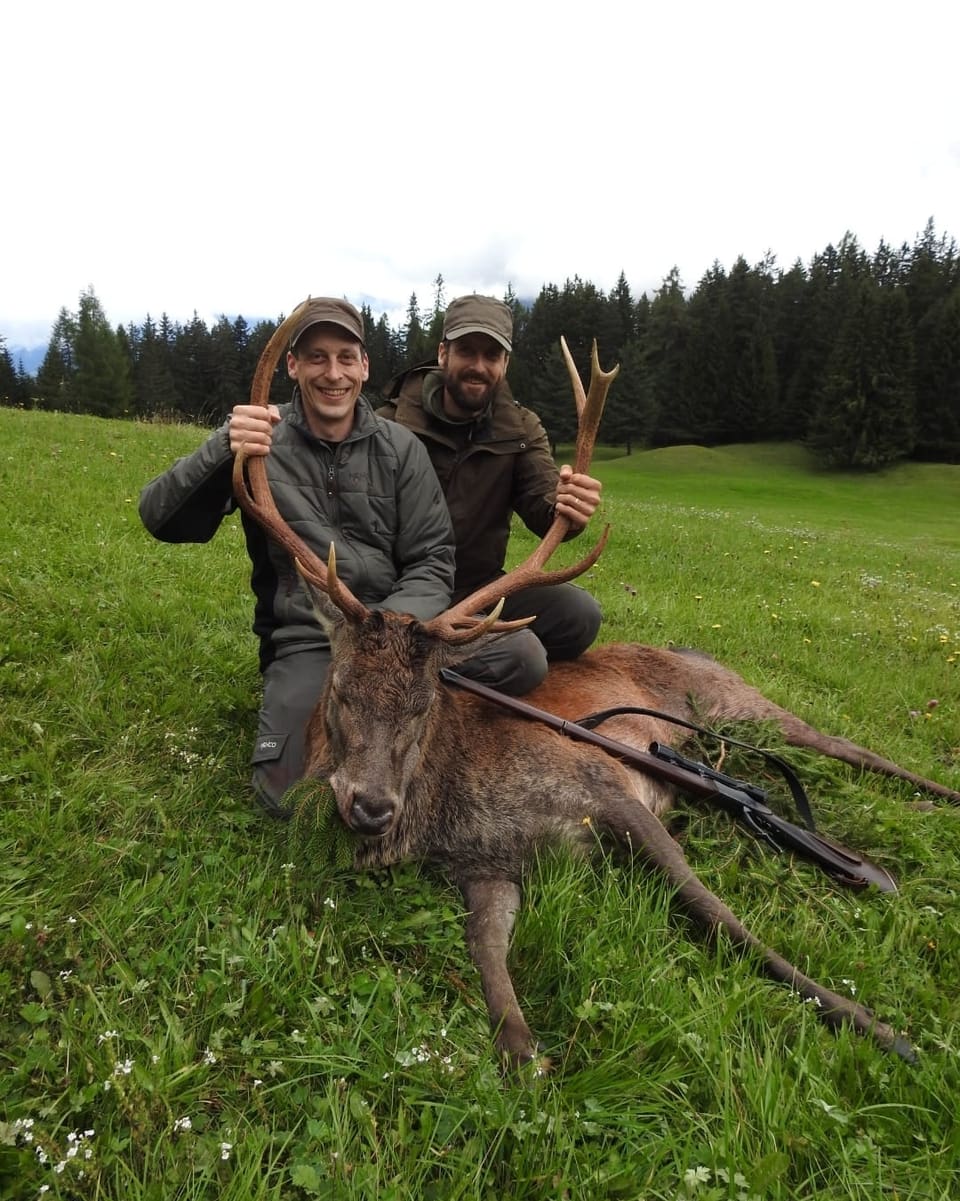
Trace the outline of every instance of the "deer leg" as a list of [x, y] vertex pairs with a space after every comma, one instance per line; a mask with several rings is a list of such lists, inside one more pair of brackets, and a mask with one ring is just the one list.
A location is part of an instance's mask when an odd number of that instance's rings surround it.
[[507, 965], [507, 958], [515, 914], [521, 899], [519, 886], [507, 878], [461, 881], [461, 888], [468, 911], [466, 936], [469, 952], [480, 973], [482, 986], [497, 1047], [502, 1057], [514, 1068], [537, 1061], [540, 1070], [547, 1070], [550, 1061], [540, 1059], [537, 1043], [521, 1011]]
[[[960, 804], [960, 792], [914, 773], [869, 749], [843, 738], [822, 733], [794, 714], [773, 702], [731, 670], [704, 654], [684, 648], [673, 651], [683, 665], [679, 672], [674, 673], [673, 694], [679, 688], [694, 699], [696, 708], [704, 722], [721, 718], [736, 720], [776, 721], [789, 744], [813, 750], [856, 767], [906, 781], [914, 787], [955, 804]], [[654, 666], [663, 669], [664, 661], [656, 660]]]
[[801, 972], [781, 956], [761, 943], [739, 920], [725, 904], [700, 881], [687, 862], [679, 846], [659, 820], [641, 804], [624, 799], [599, 810], [598, 819], [629, 848], [659, 869], [675, 887], [680, 904], [711, 934], [722, 928], [735, 946], [758, 953], [766, 972], [773, 978], [787, 984], [801, 996], [814, 1004], [819, 1017], [830, 1026], [850, 1025], [860, 1033], [871, 1036], [884, 1050], [891, 1050], [910, 1062], [916, 1062], [913, 1048], [887, 1024], [877, 1021], [865, 1007], [826, 988]]
[[960, 793], [941, 784], [918, 775], [875, 753], [844, 738], [822, 733], [788, 711], [780, 709], [775, 715], [789, 744], [814, 750], [857, 767], [904, 780], [920, 790], [945, 799], [954, 804], [960, 803]]

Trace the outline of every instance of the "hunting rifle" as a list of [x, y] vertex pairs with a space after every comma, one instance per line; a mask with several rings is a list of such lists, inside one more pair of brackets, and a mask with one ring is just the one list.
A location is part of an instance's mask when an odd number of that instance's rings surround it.
[[[883, 868], [816, 831], [813, 816], [801, 786], [787, 763], [770, 753], [659, 712], [632, 707], [606, 710], [572, 722], [444, 668], [440, 670], [441, 679], [446, 683], [479, 696], [516, 714], [542, 723], [569, 738], [591, 744], [626, 763], [689, 794], [710, 801], [728, 813], [779, 852], [789, 849], [819, 864], [826, 873], [839, 882], [860, 889], [873, 882], [882, 892], [897, 892], [895, 879]], [[646, 752], [598, 733], [591, 727], [614, 715], [632, 712], [655, 716], [759, 753], [782, 770], [807, 827], [803, 828], [777, 815], [767, 804], [767, 794], [761, 787], [739, 780], [686, 757], [670, 747], [654, 741]]]

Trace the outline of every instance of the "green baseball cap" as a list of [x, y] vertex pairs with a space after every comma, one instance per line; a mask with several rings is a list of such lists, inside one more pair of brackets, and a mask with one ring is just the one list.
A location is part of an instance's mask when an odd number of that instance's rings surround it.
[[473, 294], [455, 299], [449, 305], [444, 316], [443, 339], [447, 342], [471, 333], [482, 333], [491, 337], [508, 351], [512, 352], [513, 314], [508, 305], [496, 298]]

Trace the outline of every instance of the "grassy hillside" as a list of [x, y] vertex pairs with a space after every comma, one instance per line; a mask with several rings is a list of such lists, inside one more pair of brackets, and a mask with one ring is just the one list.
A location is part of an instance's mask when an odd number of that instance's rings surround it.
[[[0, 1196], [128, 1199], [423, 1198], [827, 1199], [953, 1198], [960, 1168], [960, 909], [960, 810], [918, 806], [910, 788], [788, 751], [810, 788], [823, 827], [897, 873], [897, 896], [842, 892], [812, 866], [771, 855], [725, 817], [685, 806], [684, 849], [703, 877], [756, 932], [825, 984], [860, 997], [920, 1048], [915, 1069], [851, 1035], [828, 1033], [807, 1008], [723, 947], [706, 946], [641, 869], [546, 860], [529, 881], [512, 957], [520, 999], [557, 1067], [550, 1078], [521, 1085], [499, 1077], [478, 982], [463, 946], [460, 897], [444, 883], [414, 868], [358, 877], [310, 860], [285, 826], [259, 816], [245, 789], [259, 687], [243, 539], [234, 517], [208, 546], [163, 546], [144, 533], [135, 510], [140, 485], [202, 440], [201, 430], [0, 410], [0, 495], [4, 496], [0, 620]], [[794, 447], [756, 446], [599, 456], [612, 542], [586, 582], [605, 603], [603, 639], [695, 644], [809, 719], [960, 789], [960, 469], [910, 465], [871, 478], [815, 474]]]

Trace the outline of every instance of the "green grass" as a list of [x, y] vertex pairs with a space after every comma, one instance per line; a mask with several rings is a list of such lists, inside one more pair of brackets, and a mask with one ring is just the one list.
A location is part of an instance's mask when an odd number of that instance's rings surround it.
[[[547, 1080], [505, 1082], [495, 1064], [478, 980], [464, 949], [459, 894], [415, 867], [359, 877], [304, 860], [287, 827], [260, 817], [247, 794], [247, 761], [259, 699], [246, 558], [235, 518], [209, 546], [161, 546], [144, 533], [135, 510], [140, 485], [203, 437], [199, 430], [0, 410], [0, 487], [4, 500], [0, 593], [0, 1196], [146, 1199], [445, 1198], [806, 1199], [952, 1199], [960, 1186], [960, 917], [960, 809], [916, 807], [911, 789], [794, 752], [825, 829], [897, 872], [898, 895], [840, 892], [812, 866], [770, 856], [725, 817], [685, 806], [684, 848], [704, 878], [756, 932], [825, 984], [857, 995], [915, 1041], [921, 1061], [914, 1069], [850, 1034], [832, 1035], [798, 1001], [724, 946], [706, 946], [639, 867], [547, 858], [531, 876], [512, 955], [521, 1002], [556, 1065]], [[870, 478], [814, 474], [797, 448], [758, 446], [597, 456], [613, 540], [587, 582], [605, 603], [604, 639], [694, 644], [720, 658], [807, 719], [960, 789], [960, 468], [910, 465]]]

